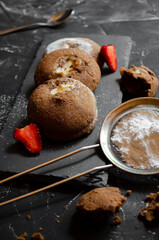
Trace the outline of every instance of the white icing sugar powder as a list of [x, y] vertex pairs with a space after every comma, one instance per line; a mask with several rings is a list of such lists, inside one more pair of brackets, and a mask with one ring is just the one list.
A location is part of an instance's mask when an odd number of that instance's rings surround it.
[[91, 43], [88, 42], [84, 40], [77, 38], [64, 38], [53, 42], [48, 45], [45, 51], [45, 54], [47, 54], [58, 49], [65, 48], [70, 48], [74, 46], [77, 48], [78, 48], [85, 51], [90, 54], [91, 53], [93, 49]]
[[132, 112], [123, 117], [116, 125], [112, 132], [112, 136], [111, 138], [112, 142], [116, 145], [123, 159], [127, 164], [140, 169], [148, 169], [155, 168], [159, 167], [159, 151], [158, 147], [159, 139], [159, 112], [151, 110], [149, 111], [145, 111], [139, 112], [141, 111]]

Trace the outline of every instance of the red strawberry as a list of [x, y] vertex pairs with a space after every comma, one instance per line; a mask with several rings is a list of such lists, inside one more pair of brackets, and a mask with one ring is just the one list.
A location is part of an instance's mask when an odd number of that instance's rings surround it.
[[103, 45], [101, 48], [100, 52], [102, 55], [105, 61], [110, 69], [115, 72], [117, 69], [117, 62], [116, 53], [115, 46], [111, 44], [109, 45]]
[[14, 138], [19, 141], [23, 143], [28, 150], [33, 153], [35, 153], [39, 152], [42, 148], [42, 143], [41, 138], [38, 127], [34, 124], [32, 123], [29, 125], [25, 126], [25, 127], [20, 129], [16, 128], [14, 132]]

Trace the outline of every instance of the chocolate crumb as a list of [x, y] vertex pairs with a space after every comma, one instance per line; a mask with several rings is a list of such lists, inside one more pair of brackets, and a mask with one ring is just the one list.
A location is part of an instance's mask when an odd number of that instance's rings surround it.
[[24, 240], [26, 239], [22, 236], [19, 236], [18, 238], [17, 236], [17, 240]]
[[31, 216], [29, 215], [27, 215], [27, 220], [30, 220], [31, 218]]
[[22, 235], [17, 237], [17, 240], [25, 240], [28, 234], [29, 233], [24, 232]]
[[39, 231], [42, 231], [44, 229], [41, 227], [39, 227]]
[[68, 207], [66, 206], [63, 207], [65, 208], [63, 209], [68, 210]]
[[32, 240], [44, 240], [44, 238], [41, 233], [36, 233], [32, 234]]
[[127, 190], [126, 195], [129, 196], [132, 194], [132, 190]]
[[112, 223], [114, 224], [112, 225], [117, 225], [122, 223], [122, 220], [119, 216], [115, 216]]
[[146, 201], [150, 202], [155, 199], [156, 195], [155, 193], [151, 193], [148, 195], [146, 195]]
[[145, 207], [141, 209], [139, 213], [139, 217], [140, 217], [150, 222], [155, 220], [159, 219], [159, 192], [156, 193], [158, 194], [151, 193], [145, 197], [147, 198], [145, 199], [150, 199], [149, 204]]
[[51, 192], [51, 197], [55, 198], [54, 197], [56, 196], [52, 193]]

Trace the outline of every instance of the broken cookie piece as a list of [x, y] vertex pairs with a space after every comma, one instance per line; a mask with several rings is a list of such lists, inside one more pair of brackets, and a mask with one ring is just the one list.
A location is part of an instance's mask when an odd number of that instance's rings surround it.
[[152, 194], [149, 196], [152, 196], [151, 200], [147, 206], [141, 209], [139, 213], [139, 217], [144, 219], [150, 222], [159, 218], [159, 192], [158, 191], [156, 195], [155, 193], [155, 198], [153, 193], [153, 196]]
[[144, 66], [137, 67], [134, 65], [132, 65], [132, 67], [128, 69], [126, 69], [122, 67], [120, 70], [121, 78], [121, 82], [124, 88], [127, 93], [134, 97], [153, 97], [155, 94], [158, 88], [158, 80], [156, 76], [151, 70]]
[[100, 188], [96, 188], [87, 193], [83, 195], [77, 203], [76, 205], [76, 209], [82, 214], [86, 216], [90, 217], [94, 219], [99, 220], [103, 219], [105, 215], [110, 214], [115, 214], [115, 213], [120, 211], [120, 209], [123, 204], [127, 199], [123, 196], [121, 194], [119, 188], [115, 187], [102, 187]]

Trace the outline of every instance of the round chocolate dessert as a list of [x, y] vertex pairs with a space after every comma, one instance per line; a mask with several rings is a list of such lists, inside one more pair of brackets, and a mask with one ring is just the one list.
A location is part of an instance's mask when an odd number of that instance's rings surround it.
[[100, 51], [101, 48], [99, 44], [98, 44], [94, 41], [90, 39], [86, 38], [81, 38], [75, 37], [73, 38], [65, 38], [59, 39], [49, 44], [45, 50], [44, 54], [47, 54], [58, 49], [69, 48], [77, 48], [85, 51], [92, 56], [99, 65], [101, 67], [103, 66], [104, 60], [103, 62], [103, 57], [101, 56]]
[[56, 141], [67, 141], [75, 139], [80, 137], [91, 132], [94, 128], [96, 124], [98, 116], [95, 96], [91, 90], [79, 81], [63, 77], [55, 80], [51, 80], [47, 81], [43, 84], [39, 85], [34, 91], [31, 96], [28, 103], [28, 117], [30, 121], [36, 124], [39, 128], [42, 135], [47, 138]]
[[84, 51], [79, 49], [73, 48], [75, 49], [62, 49], [56, 50], [44, 56], [41, 60], [36, 70], [34, 78], [35, 80], [36, 85], [40, 85], [41, 84], [47, 80], [51, 79], [55, 79], [61, 77], [66, 77], [75, 79], [80, 81], [88, 87], [93, 91], [96, 89], [99, 83], [101, 76], [101, 72], [99, 67], [93, 57]]

